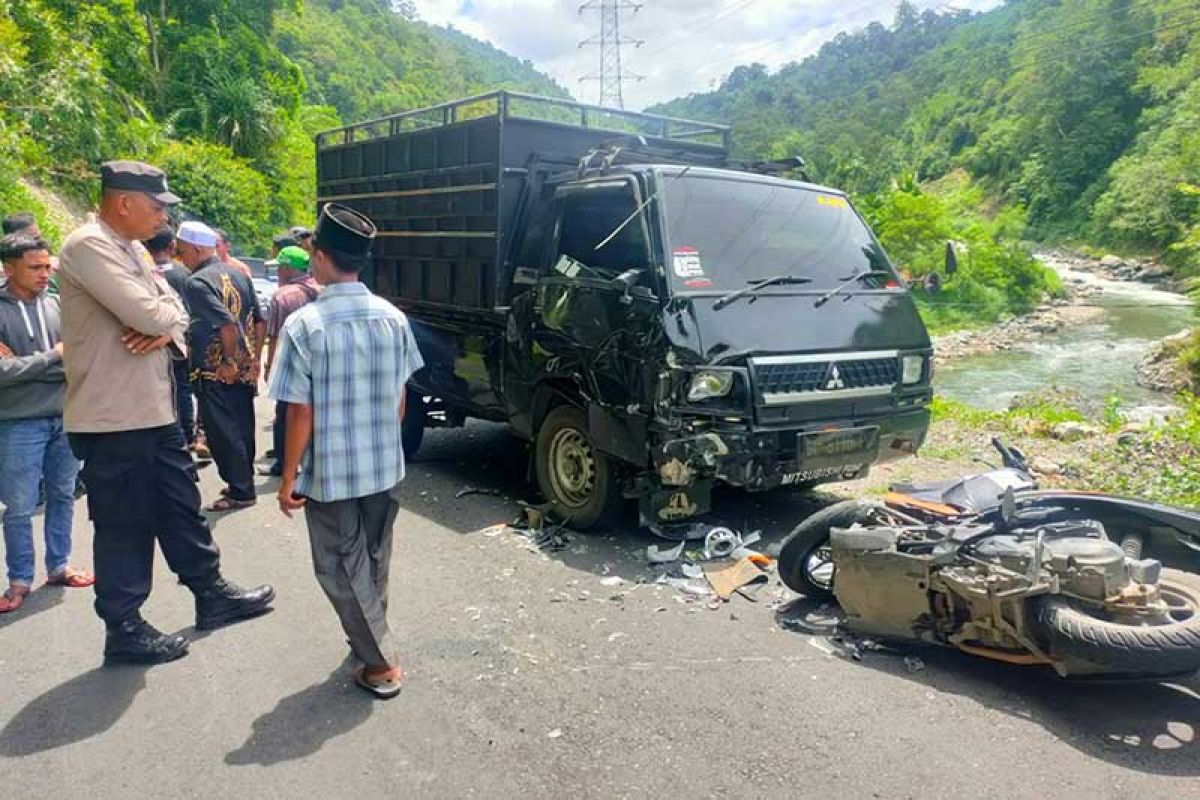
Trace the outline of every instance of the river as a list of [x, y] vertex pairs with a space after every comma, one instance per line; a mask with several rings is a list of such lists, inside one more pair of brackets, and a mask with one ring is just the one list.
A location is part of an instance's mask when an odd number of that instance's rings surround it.
[[966, 356], [939, 368], [934, 378], [935, 390], [942, 395], [985, 409], [1005, 409], [1013, 398], [1022, 393], [1056, 386], [1073, 390], [1089, 400], [1102, 402], [1113, 394], [1121, 398], [1125, 408], [1142, 408], [1149, 412], [1171, 406], [1170, 396], [1140, 387], [1135, 383], [1135, 367], [1155, 341], [1195, 325], [1194, 307], [1187, 298], [1143, 283], [1111, 281], [1089, 273], [1074, 271], [1048, 256], [1042, 260], [1057, 270], [1066, 282], [1080, 282], [1098, 286], [1103, 290], [1083, 301], [1101, 306], [1104, 314], [1091, 322], [1067, 326], [1002, 352]]

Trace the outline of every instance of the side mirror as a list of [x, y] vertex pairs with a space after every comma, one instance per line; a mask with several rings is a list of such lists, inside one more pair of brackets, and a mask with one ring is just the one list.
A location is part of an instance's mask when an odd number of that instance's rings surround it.
[[945, 266], [944, 271], [947, 276], [955, 274], [958, 269], [957, 255], [952, 242], [947, 240], [945, 252]]

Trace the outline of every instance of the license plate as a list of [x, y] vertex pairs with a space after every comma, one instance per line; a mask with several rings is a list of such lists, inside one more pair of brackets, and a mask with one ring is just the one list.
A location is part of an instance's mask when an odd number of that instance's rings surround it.
[[798, 455], [799, 465], [807, 469], [814, 469], [874, 461], [878, 448], [879, 428], [873, 426], [803, 434], [798, 437]]

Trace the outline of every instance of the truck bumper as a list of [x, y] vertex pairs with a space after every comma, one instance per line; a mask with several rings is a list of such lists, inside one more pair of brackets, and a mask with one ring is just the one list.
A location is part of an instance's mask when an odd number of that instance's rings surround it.
[[[787, 485], [807, 485], [853, 479], [866, 475], [871, 466], [915, 454], [925, 439], [930, 420], [928, 408], [918, 408], [878, 417], [825, 421], [819, 425], [797, 428], [748, 428], [744, 426], [719, 427], [661, 442], [653, 451], [655, 472], [639, 494], [643, 497], [643, 517], [651, 516], [661, 523], [703, 512], [708, 508], [708, 493], [715, 481], [755, 491], [764, 491]], [[822, 449], [807, 446], [820, 439]]]

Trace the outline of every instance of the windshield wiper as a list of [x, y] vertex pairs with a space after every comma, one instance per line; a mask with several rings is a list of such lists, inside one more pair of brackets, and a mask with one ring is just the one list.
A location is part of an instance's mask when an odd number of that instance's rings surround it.
[[760, 280], [751, 282], [749, 286], [732, 292], [722, 296], [713, 303], [713, 310], [719, 310], [730, 304], [741, 297], [752, 294], [771, 285], [794, 284], [804, 284], [812, 282], [812, 279], [803, 276], [789, 275], [779, 275]]
[[876, 277], [891, 276], [891, 272], [884, 270], [865, 270], [844, 278], [842, 283], [838, 285], [824, 294], [815, 301], [814, 307], [819, 307], [823, 305], [847, 287], [856, 282], [867, 278]]

